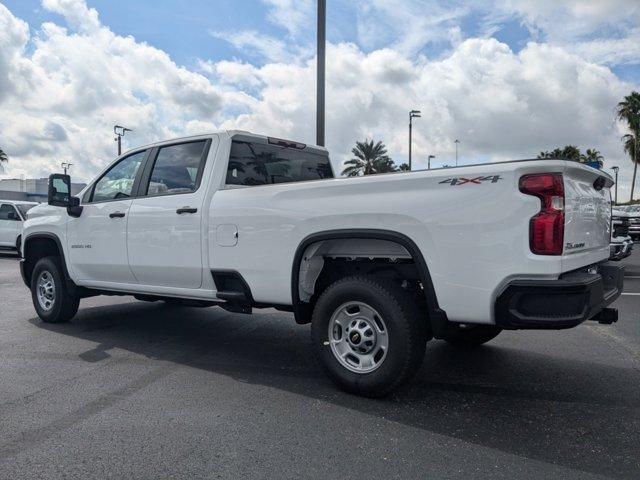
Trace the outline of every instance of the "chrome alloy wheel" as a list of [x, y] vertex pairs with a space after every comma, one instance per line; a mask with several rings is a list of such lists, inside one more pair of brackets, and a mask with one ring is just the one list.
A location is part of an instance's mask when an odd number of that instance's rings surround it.
[[328, 337], [332, 352], [337, 360], [346, 368], [353, 372], [362, 374], [369, 373], [379, 368], [386, 358], [389, 342], [387, 328], [381, 315], [372, 307], [362, 302], [353, 301], [343, 304], [335, 310], [329, 322], [328, 329]]
[[45, 270], [40, 273], [37, 282], [37, 297], [39, 305], [43, 310], [48, 311], [52, 308], [55, 300], [55, 285], [53, 277], [50, 272]]

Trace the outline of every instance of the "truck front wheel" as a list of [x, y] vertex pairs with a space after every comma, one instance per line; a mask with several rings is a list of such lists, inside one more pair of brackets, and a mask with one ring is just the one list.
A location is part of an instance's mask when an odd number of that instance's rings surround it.
[[408, 380], [417, 372], [424, 358], [427, 338], [426, 329], [426, 319], [422, 318], [411, 296], [398, 285], [374, 277], [354, 276], [341, 279], [332, 284], [322, 293], [315, 306], [312, 318], [312, 339], [317, 357], [329, 377], [340, 387], [348, 392], [370, 397], [380, 397], [388, 394]]
[[67, 288], [59, 258], [54, 256], [41, 258], [36, 264], [31, 275], [31, 286], [32, 300], [38, 316], [46, 323], [61, 323], [70, 320], [77, 312], [79, 305], [79, 298], [70, 294]]
[[469, 325], [459, 329], [455, 332], [443, 339], [454, 346], [462, 348], [474, 348], [488, 342], [496, 337], [503, 330], [498, 327], [491, 325]]

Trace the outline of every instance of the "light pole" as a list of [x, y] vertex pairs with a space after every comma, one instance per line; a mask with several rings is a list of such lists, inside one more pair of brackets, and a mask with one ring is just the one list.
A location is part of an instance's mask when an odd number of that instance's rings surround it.
[[435, 159], [436, 158], [435, 155], [428, 155], [428, 170], [430, 170], [430, 167], [431, 159]]
[[67, 170], [74, 164], [70, 163], [63, 162], [62, 161], [61, 166], [65, 175], [67, 174]]
[[455, 139], [454, 144], [455, 142], [455, 158], [456, 166], [458, 166], [458, 146], [460, 142], [458, 139]]
[[119, 125], [115, 125], [114, 128], [114, 133], [116, 136], [116, 138], [114, 138], [114, 141], [117, 141], [118, 152], [118, 156], [122, 155], [121, 154], [121, 139], [125, 134], [128, 131], [133, 131], [130, 129]]
[[617, 203], [618, 183], [618, 174], [619, 168], [618, 166], [614, 166], [610, 168], [614, 171], [615, 175], [615, 199], [614, 203], [618, 204]]
[[420, 113], [422, 113], [420, 111], [416, 110], [411, 110], [409, 113], [409, 158], [408, 156], [409, 171], [413, 170], [412, 169], [412, 119], [415, 118], [421, 117]]
[[326, 0], [318, 0], [317, 35], [317, 94], [316, 117], [316, 144], [320, 146], [325, 146], [325, 58], [326, 36]]

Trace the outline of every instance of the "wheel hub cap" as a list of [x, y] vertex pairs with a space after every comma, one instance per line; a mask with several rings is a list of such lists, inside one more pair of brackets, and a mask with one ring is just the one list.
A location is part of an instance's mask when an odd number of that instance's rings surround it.
[[388, 346], [388, 337], [387, 330], [384, 320], [374, 308], [362, 302], [353, 302], [344, 303], [334, 311], [329, 323], [329, 336], [332, 352], [338, 361], [349, 370], [358, 373], [369, 373], [380, 367], [386, 357]]
[[38, 302], [41, 308], [46, 311], [50, 310], [53, 306], [55, 299], [55, 284], [51, 273], [47, 271], [40, 272], [37, 282], [36, 293]]

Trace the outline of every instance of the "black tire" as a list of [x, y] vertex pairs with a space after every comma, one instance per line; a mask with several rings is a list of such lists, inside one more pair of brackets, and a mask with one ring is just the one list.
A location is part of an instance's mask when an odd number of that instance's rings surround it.
[[498, 336], [502, 329], [492, 325], [475, 325], [462, 328], [444, 338], [448, 343], [456, 347], [463, 348], [476, 348], [488, 342]]
[[[42, 258], [36, 263], [31, 276], [31, 286], [32, 300], [36, 311], [39, 317], [46, 323], [61, 323], [66, 322], [73, 318], [77, 312], [80, 299], [70, 294], [65, 281], [62, 267], [59, 257], [52, 256]], [[41, 303], [38, 297], [39, 282], [41, 277], [45, 273], [49, 274], [43, 278], [50, 278], [54, 288], [52, 295], [53, 299], [49, 308], [45, 308]]]
[[[426, 325], [427, 319], [422, 316], [411, 296], [396, 284], [372, 277], [360, 276], [354, 276], [341, 279], [328, 286], [316, 303], [312, 317], [312, 339], [315, 353], [321, 365], [327, 374], [339, 387], [348, 392], [368, 397], [381, 397], [387, 395], [413, 377], [421, 365], [424, 357], [427, 339]], [[388, 343], [383, 359], [374, 371], [367, 372], [354, 372], [342, 364], [330, 343], [329, 325], [335, 312], [350, 302], [360, 302], [374, 309], [384, 321]], [[341, 331], [340, 338], [345, 338], [346, 332]]]
[[17, 240], [16, 241], [16, 251], [19, 257], [22, 258], [21, 245], [21, 236], [18, 236]]

